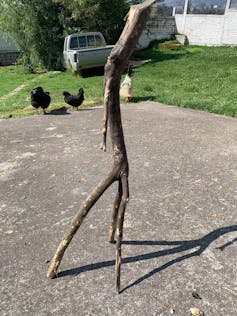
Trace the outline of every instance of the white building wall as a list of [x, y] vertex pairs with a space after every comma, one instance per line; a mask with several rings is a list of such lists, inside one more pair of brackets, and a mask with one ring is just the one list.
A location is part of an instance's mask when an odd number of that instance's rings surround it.
[[221, 43], [225, 45], [237, 45], [237, 12], [236, 10], [234, 11], [229, 10], [226, 15], [224, 24], [222, 36]]
[[150, 42], [155, 40], [168, 39], [172, 38], [176, 34], [182, 34], [186, 35], [189, 44], [194, 45], [220, 46], [223, 45], [237, 45], [237, 10], [229, 9], [230, 5], [230, 0], [226, 0], [225, 14], [219, 15], [189, 14], [187, 13], [188, 3], [189, 0], [185, 0], [184, 14], [175, 14], [175, 10], [173, 10], [175, 16], [160, 16], [158, 11], [154, 10], [138, 42], [137, 47], [141, 49], [149, 46]]
[[190, 14], [185, 15], [187, 16], [179, 15], [175, 15], [176, 24], [178, 33], [186, 35], [188, 40], [189, 44], [194, 45], [220, 45], [221, 41], [222, 31], [223, 29], [224, 15], [206, 15]]
[[223, 45], [237, 45], [237, 10], [227, 10], [226, 15], [210, 15], [188, 14], [185, 15], [177, 14], [175, 16], [176, 25], [178, 33], [186, 35], [188, 40], [189, 44], [194, 45], [220, 46]]

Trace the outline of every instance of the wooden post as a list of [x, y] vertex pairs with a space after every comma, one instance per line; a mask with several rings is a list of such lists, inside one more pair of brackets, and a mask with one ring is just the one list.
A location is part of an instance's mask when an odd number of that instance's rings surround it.
[[185, 0], [184, 7], [183, 17], [182, 30], [182, 34], [185, 34], [185, 30], [186, 18], [188, 9], [189, 1], [190, 0]]
[[94, 189], [83, 203], [71, 223], [52, 260], [48, 270], [47, 276], [53, 278], [57, 276], [57, 270], [63, 257], [65, 251], [73, 237], [91, 208], [113, 182], [118, 181], [118, 190], [114, 205], [112, 219], [109, 236], [109, 241], [114, 242], [115, 229], [116, 231], [116, 261], [115, 265], [116, 275], [116, 290], [120, 292], [121, 249], [123, 230], [123, 224], [125, 211], [129, 196], [128, 178], [129, 168], [121, 121], [119, 93], [121, 76], [125, 66], [128, 64], [128, 60], [133, 51], [138, 40], [144, 28], [150, 12], [151, 7], [155, 0], [145, 0], [142, 4], [134, 5], [130, 8], [129, 12], [126, 17], [126, 23], [123, 31], [118, 41], [111, 52], [105, 67], [104, 90], [104, 123], [102, 132], [103, 140], [101, 145], [101, 149], [106, 150], [106, 145], [107, 125], [109, 124], [112, 146], [114, 163], [112, 169], [108, 174]]

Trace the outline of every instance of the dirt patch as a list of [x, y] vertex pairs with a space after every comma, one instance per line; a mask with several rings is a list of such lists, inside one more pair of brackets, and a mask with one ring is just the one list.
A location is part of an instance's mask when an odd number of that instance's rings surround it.
[[129, 65], [133, 65], [135, 67], [139, 67], [143, 65], [144, 64], [151, 62], [153, 60], [149, 59], [144, 60], [138, 59], [130, 59], [129, 61]]
[[36, 79], [36, 78], [32, 80], [27, 83], [25, 83], [19, 86], [10, 92], [5, 95], [1, 97], [0, 96], [0, 101], [3, 101], [9, 97], [10, 97], [17, 94], [20, 91], [31, 83], [35, 81]]

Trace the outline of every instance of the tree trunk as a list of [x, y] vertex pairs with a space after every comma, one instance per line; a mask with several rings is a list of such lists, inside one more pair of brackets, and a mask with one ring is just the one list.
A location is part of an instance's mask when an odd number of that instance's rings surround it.
[[102, 132], [103, 140], [101, 145], [101, 149], [106, 150], [106, 146], [107, 124], [109, 123], [114, 161], [112, 169], [109, 173], [94, 189], [83, 203], [71, 223], [52, 260], [48, 270], [47, 276], [53, 278], [57, 276], [57, 270], [63, 257], [64, 253], [70, 242], [80, 226], [82, 222], [92, 207], [113, 182], [118, 181], [118, 190], [114, 204], [112, 218], [109, 235], [109, 241], [114, 242], [115, 230], [117, 234], [116, 243], [116, 261], [115, 265], [116, 275], [116, 288], [119, 293], [120, 289], [121, 252], [121, 246], [122, 240], [124, 215], [129, 196], [128, 176], [129, 168], [125, 144], [121, 119], [119, 93], [121, 76], [125, 66], [128, 64], [128, 60], [134, 49], [138, 39], [142, 32], [150, 12], [151, 6], [156, 0], [146, 0], [141, 4], [132, 6], [126, 18], [126, 23], [123, 31], [118, 41], [111, 52], [105, 67], [104, 92], [104, 124]]

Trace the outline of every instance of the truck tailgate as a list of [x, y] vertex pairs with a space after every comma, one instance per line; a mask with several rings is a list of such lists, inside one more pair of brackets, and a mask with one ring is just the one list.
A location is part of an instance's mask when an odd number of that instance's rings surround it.
[[113, 45], [107, 45], [109, 46], [81, 50], [77, 53], [77, 57], [79, 69], [91, 68], [96, 67], [104, 66], [106, 63], [108, 56], [110, 53], [113, 47]]

